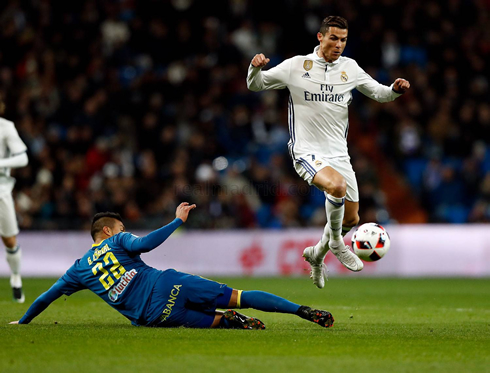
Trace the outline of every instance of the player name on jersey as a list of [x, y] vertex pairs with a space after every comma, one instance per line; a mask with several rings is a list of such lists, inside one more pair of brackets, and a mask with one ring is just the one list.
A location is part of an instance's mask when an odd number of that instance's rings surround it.
[[93, 261], [96, 261], [102, 255], [111, 250], [111, 248], [106, 244], [100, 249], [95, 250], [93, 255], [93, 259], [92, 260], [89, 256], [88, 259], [88, 264], [91, 265], [92, 265]]

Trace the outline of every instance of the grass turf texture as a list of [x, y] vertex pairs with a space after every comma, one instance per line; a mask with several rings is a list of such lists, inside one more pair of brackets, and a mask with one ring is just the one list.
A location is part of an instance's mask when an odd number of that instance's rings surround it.
[[6, 325], [9, 321], [18, 320], [37, 296], [50, 287], [55, 279], [25, 279], [26, 304], [18, 305], [11, 302], [8, 279], [0, 279], [0, 336], [0, 372], [37, 372], [70, 371], [90, 372], [114, 369], [127, 371], [210, 372], [224, 371], [277, 372], [448, 372], [490, 372], [490, 281], [486, 279], [400, 279], [332, 278], [323, 290], [316, 289], [307, 278], [235, 279], [220, 279], [235, 288], [264, 290], [283, 296], [295, 302], [329, 310], [337, 320], [333, 328], [325, 329], [292, 315], [288, 315], [247, 310], [241, 312], [260, 318], [267, 326], [266, 331], [228, 330], [156, 329], [132, 327], [127, 320], [88, 290], [59, 299], [29, 325]]

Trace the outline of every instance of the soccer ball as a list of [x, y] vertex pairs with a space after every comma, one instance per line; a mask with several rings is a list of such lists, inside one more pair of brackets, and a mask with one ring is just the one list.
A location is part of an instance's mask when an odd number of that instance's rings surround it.
[[390, 248], [390, 238], [386, 230], [381, 225], [374, 223], [366, 223], [358, 227], [358, 228], [352, 237], [352, 246], [356, 255], [361, 259], [367, 262], [377, 261], [383, 257]]

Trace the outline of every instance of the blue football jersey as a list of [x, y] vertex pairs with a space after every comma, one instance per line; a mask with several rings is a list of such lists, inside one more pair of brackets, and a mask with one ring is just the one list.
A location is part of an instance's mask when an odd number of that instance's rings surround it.
[[[165, 298], [157, 297], [152, 297], [152, 292], [159, 289], [155, 286], [161, 277], [170, 270], [160, 271], [145, 264], [140, 258], [140, 254], [154, 249], [164, 242], [183, 222], [180, 218], [175, 218], [172, 222], [156, 230], [141, 238], [126, 232], [122, 232], [110, 237], [95, 245], [81, 258], [76, 261], [68, 270], [52, 287], [37, 298], [19, 321], [19, 324], [28, 324], [54, 301], [64, 294], [70, 295], [80, 290], [89, 289], [130, 320], [133, 325], [150, 325], [160, 316], [165, 305]], [[161, 286], [165, 287], [165, 283]]]
[[76, 261], [58, 281], [55, 285], [63, 294], [70, 295], [80, 290], [88, 289], [95, 293], [108, 304], [129, 319], [133, 325], [146, 325], [158, 317], [159, 311], [155, 315], [147, 314], [147, 310], [155, 307], [149, 307], [152, 289], [163, 272], [147, 265], [140, 259], [140, 253], [148, 250], [132, 250], [132, 244], [138, 237], [129, 233], [123, 232], [113, 236], [92, 247], [84, 256]]

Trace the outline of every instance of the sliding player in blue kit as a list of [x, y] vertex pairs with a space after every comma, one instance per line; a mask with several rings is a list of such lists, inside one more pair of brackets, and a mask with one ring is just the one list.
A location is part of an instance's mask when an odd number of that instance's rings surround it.
[[334, 320], [329, 312], [298, 305], [278, 296], [260, 291], [244, 291], [233, 289], [224, 284], [170, 269], [163, 271], [155, 269], [145, 264], [140, 258], [140, 254], [153, 250], [166, 240], [177, 228], [187, 220], [189, 212], [197, 206], [184, 202], [177, 207], [175, 219], [169, 224], [141, 238], [126, 232], [120, 214], [109, 212], [95, 214], [92, 223], [91, 234], [95, 243], [82, 258], [76, 260], [73, 266], [46, 292], [39, 296], [20, 320], [10, 324], [28, 324], [54, 301], [63, 295], [69, 295], [84, 289], [89, 289], [131, 321], [135, 326], [211, 328], [250, 329], [266, 329], [260, 320], [243, 315], [231, 309], [217, 312], [217, 308], [254, 308], [262, 311], [294, 314], [325, 327], [332, 327]]

